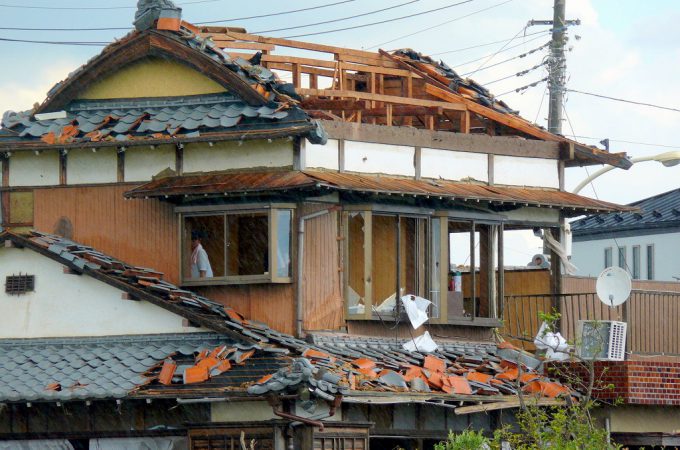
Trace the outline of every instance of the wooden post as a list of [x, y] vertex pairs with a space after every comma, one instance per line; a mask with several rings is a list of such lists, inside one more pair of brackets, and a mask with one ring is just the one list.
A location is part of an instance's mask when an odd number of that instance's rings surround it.
[[460, 132], [462, 133], [469, 134], [470, 132], [470, 114], [468, 110], [461, 112], [460, 117]]

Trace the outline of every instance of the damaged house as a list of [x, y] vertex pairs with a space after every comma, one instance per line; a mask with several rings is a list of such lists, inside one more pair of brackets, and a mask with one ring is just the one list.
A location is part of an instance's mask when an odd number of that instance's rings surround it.
[[[34, 111], [4, 113], [0, 133], [3, 241], [0, 256], [6, 291], [0, 301], [0, 445], [50, 445], [54, 448], [238, 448], [241, 437], [258, 442], [256, 448], [421, 448], [468, 427], [489, 431], [512, 419], [518, 389], [535, 395], [537, 404], [556, 405], [573, 392], [536, 371], [539, 361], [522, 358], [510, 344], [497, 344], [493, 332], [504, 317], [503, 234], [509, 230], [544, 228], [557, 238], [565, 217], [621, 211], [622, 207], [565, 192], [565, 167], [606, 163], [626, 168], [630, 165], [624, 154], [611, 154], [553, 134], [525, 120], [473, 81], [460, 78], [453, 70], [411, 50], [376, 53], [254, 35], [238, 28], [200, 27], [184, 22], [170, 2], [139, 2], [134, 31], [109, 46], [53, 88]], [[469, 268], [459, 288], [448, 289], [453, 236], [468, 239]], [[405, 311], [404, 296], [428, 299], [427, 321], [414, 329]], [[560, 290], [559, 258], [554, 256], [551, 284], [554, 293]], [[436, 348], [411, 341], [422, 336], [433, 338]]]

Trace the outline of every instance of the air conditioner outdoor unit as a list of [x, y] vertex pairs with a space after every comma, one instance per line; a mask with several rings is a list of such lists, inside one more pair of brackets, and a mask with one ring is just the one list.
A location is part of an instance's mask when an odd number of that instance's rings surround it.
[[601, 321], [579, 320], [578, 325], [578, 330], [577, 355], [583, 359], [596, 360], [624, 361], [625, 357], [626, 336], [627, 326], [626, 322], [610, 321]]

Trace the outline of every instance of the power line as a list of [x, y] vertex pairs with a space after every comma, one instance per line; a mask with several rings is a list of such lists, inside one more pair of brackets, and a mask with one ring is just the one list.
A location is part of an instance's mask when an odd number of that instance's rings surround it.
[[33, 40], [13, 39], [0, 37], [0, 42], [5, 42], [28, 43], [40, 44], [63, 45], [91, 46], [105, 46], [109, 44], [108, 42], [93, 42], [71, 41], [53, 41]]
[[289, 36], [284, 37], [286, 38], [294, 38], [324, 34], [355, 29], [371, 26], [387, 23], [423, 15], [450, 8], [474, 1], [475, 0], [463, 0], [446, 6], [433, 9], [399, 17], [371, 23], [348, 27], [340, 28], [336, 29], [304, 34]]
[[[463, 48], [434, 53], [431, 53], [430, 56], [434, 56], [452, 53], [474, 49], [505, 42], [506, 41], [512, 38], [508, 38], [495, 41]], [[548, 30], [545, 30], [527, 34], [524, 36], [531, 36], [539, 34], [545, 34], [551, 32]]]
[[503, 77], [489, 82], [484, 83], [480, 83], [485, 86], [498, 82], [509, 79], [515, 77], [520, 77], [525, 75], [547, 64], [545, 63], [547, 62], [542, 62], [528, 69], [518, 72], [514, 74]]
[[629, 100], [607, 96], [600, 94], [593, 93], [587, 92], [571, 89], [566, 89], [566, 91], [571, 92], [592, 96], [605, 99], [627, 103], [644, 106], [665, 110], [676, 112], [680, 112], [680, 109], [662, 106], [657, 105], [648, 103]]
[[19, 27], [0, 27], [0, 30], [19, 31], [60, 31], [58, 32], [67, 31], [102, 31], [125, 30], [131, 30], [133, 27], [116, 27], [94, 28], [41, 28]]
[[[50, 10], [108, 10], [131, 9], [137, 9], [137, 6], [119, 6], [97, 7], [62, 7], [40, 6], [20, 5], [4, 4], [0, 4], [0, 7], [5, 8], [27, 9]], [[180, 5], [185, 5], [216, 2], [221, 0], [196, 0], [177, 4]]]
[[408, 37], [437, 28], [442, 26], [471, 16], [480, 13], [500, 6], [515, 0], [507, 0], [500, 3], [473, 12], [441, 23], [436, 25], [432, 26], [404, 35], [398, 37], [366, 48], [364, 49], [369, 50], [399, 40], [403, 38]]
[[479, 71], [492, 59], [500, 52], [508, 46], [515, 39], [523, 32], [527, 32], [526, 31], [528, 25], [525, 25], [524, 27], [517, 32], [515, 36], [509, 40], [498, 50], [494, 53], [487, 59], [474, 71], [468, 74], [470, 74], [470, 75], [475, 73]]
[[225, 22], [247, 20], [269, 17], [284, 15], [300, 12], [313, 10], [320, 9], [347, 3], [353, 2], [356, 0], [344, 0], [338, 2], [299, 9], [267, 14], [243, 17], [222, 19], [218, 20], [205, 21], [199, 22], [193, 22], [196, 24], [209, 24]]
[[507, 94], [515, 92], [519, 93], [528, 89], [532, 87], [534, 87], [543, 82], [549, 81], [548, 80], [547, 76], [546, 78], [541, 79], [534, 82], [518, 88], [496, 95], [495, 96], [495, 97], [499, 97]]
[[488, 69], [494, 67], [498, 66], [516, 59], [520, 59], [525, 57], [538, 51], [550, 45], [550, 41], [545, 44], [531, 50], [516, 56], [507, 59], [496, 63], [492, 65], [484, 67], [484, 68], [462, 74], [462, 76], [466, 76], [474, 73], [480, 71]]
[[384, 8], [364, 13], [346, 17], [319, 22], [308, 24], [289, 27], [274, 29], [258, 31], [252, 32], [256, 34], [263, 33], [267, 33], [288, 30], [310, 27], [325, 24], [343, 21], [356, 18], [370, 15], [398, 8], [403, 6], [421, 1], [422, 0], [410, 0], [410, 1], [389, 7]]
[[[663, 148], [676, 149], [680, 149], [680, 146], [643, 142], [626, 140], [610, 138], [606, 138], [611, 142], [625, 143], [628, 144], [650, 146]], [[583, 139], [587, 139], [600, 141], [604, 139], [603, 137], [599, 137], [583, 136], [575, 135], [574, 138]]]
[[[537, 36], [518, 44], [508, 47], [497, 53], [502, 53], [524, 45], [542, 38], [544, 36]], [[454, 67], [458, 68], [487, 58], [487, 57], [491, 55], [486, 55], [481, 57], [458, 64], [457, 63]]]

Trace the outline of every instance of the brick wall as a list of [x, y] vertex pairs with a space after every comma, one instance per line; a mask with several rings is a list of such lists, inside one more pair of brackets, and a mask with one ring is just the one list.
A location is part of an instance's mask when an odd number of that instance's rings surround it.
[[[593, 392], [593, 396], [598, 399], [612, 402], [619, 399], [626, 404], [651, 405], [680, 405], [680, 362], [672, 361], [658, 361], [631, 360], [622, 362], [608, 361], [595, 362], [595, 384]], [[588, 379], [586, 367], [581, 363], [552, 363], [558, 373], [569, 373], [577, 376], [586, 383]], [[606, 388], [609, 384], [613, 385], [613, 389]], [[564, 375], [560, 378], [569, 378]]]

